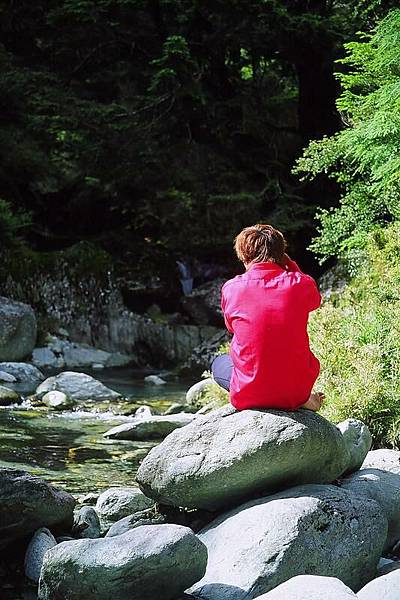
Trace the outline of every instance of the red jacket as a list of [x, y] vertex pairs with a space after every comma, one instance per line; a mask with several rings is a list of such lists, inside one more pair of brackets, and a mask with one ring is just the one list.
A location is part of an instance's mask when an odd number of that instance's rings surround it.
[[290, 261], [287, 270], [274, 263], [269, 262], [255, 263], [244, 273], [226, 282], [222, 289], [222, 300], [221, 304], [227, 328], [233, 335], [230, 350], [233, 366], [233, 371], [230, 386], [231, 403], [238, 409], [257, 408], [271, 408], [295, 410], [307, 401], [320, 369], [319, 362], [310, 350], [307, 330], [308, 314], [320, 306], [321, 297], [313, 278], [303, 273], [294, 261]]

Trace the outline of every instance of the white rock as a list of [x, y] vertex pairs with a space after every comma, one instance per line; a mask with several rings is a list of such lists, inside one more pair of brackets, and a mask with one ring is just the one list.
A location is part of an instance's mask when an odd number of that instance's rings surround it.
[[373, 580], [360, 590], [357, 595], [358, 600], [400, 600], [400, 570], [395, 570], [374, 580]]
[[166, 437], [172, 432], [189, 424], [195, 419], [195, 415], [188, 413], [179, 413], [179, 414], [155, 416], [146, 417], [141, 414], [133, 420], [115, 427], [104, 433], [104, 437], [112, 439], [131, 440], [138, 440], [161, 439]]
[[372, 436], [367, 426], [363, 422], [356, 419], [348, 419], [336, 425], [342, 434], [348, 449], [350, 457], [349, 467], [346, 472], [350, 473], [360, 468], [372, 444]]
[[184, 590], [203, 575], [207, 560], [207, 550], [189, 528], [170, 524], [139, 527], [124, 534], [106, 538], [69, 541], [59, 545], [47, 552], [42, 569], [38, 596], [40, 600], [176, 600], [183, 594]]
[[200, 381], [191, 386], [186, 393], [186, 403], [190, 405], [196, 405], [199, 399], [202, 395], [210, 386], [216, 384], [212, 378], [208, 378]]
[[144, 495], [138, 487], [120, 487], [118, 488], [111, 488], [102, 493], [98, 498], [95, 509], [103, 525], [106, 526], [134, 513], [154, 506], [154, 501]]
[[338, 578], [309, 575], [299, 575], [281, 584], [271, 591], [256, 598], [255, 600], [348, 600], [357, 598], [353, 591], [345, 585]]
[[147, 418], [152, 416], [152, 410], [149, 406], [145, 405], [141, 406], [135, 411], [135, 418]]
[[46, 347], [40, 348], [34, 348], [32, 355], [32, 362], [36, 367], [41, 368], [61, 368], [65, 365], [63, 358], [57, 356], [51, 349]]
[[355, 495], [331, 485], [303, 485], [274, 495], [249, 502], [221, 515], [197, 534], [208, 550], [208, 565], [204, 578], [195, 584], [189, 592], [205, 600], [248, 600], [271, 590], [288, 579], [302, 574], [321, 575], [339, 578], [351, 589], [358, 589], [369, 580], [377, 565], [386, 536], [387, 522], [376, 502]]
[[393, 473], [400, 473], [400, 451], [396, 450], [386, 449], [378, 449], [380, 450], [369, 451], [362, 465], [362, 468], [372, 468], [379, 469], [392, 472]]
[[9, 383], [13, 383], [17, 381], [16, 377], [15, 377], [12, 375], [3, 371], [0, 371], [0, 381], [3, 382]]
[[105, 368], [104, 364], [100, 363], [95, 363], [91, 365], [91, 368], [94, 370], [101, 370]]
[[385, 549], [391, 548], [400, 538], [400, 474], [390, 472], [377, 469], [367, 468], [369, 469], [362, 469], [341, 480], [341, 488], [353, 493], [358, 496], [373, 499], [379, 504], [388, 521], [388, 529]]
[[39, 581], [40, 575], [45, 553], [53, 547], [57, 545], [56, 539], [47, 528], [41, 528], [36, 531], [31, 540], [26, 551], [24, 562], [25, 575], [30, 579], [36, 583]]
[[73, 532], [75, 536], [82, 539], [87, 538], [94, 539], [100, 537], [101, 533], [101, 528], [99, 516], [94, 508], [89, 506], [82, 506], [74, 516]]
[[160, 377], [156, 375], [149, 375], [144, 378], [144, 381], [147, 383], [155, 385], [162, 385], [166, 384], [166, 381]]
[[147, 495], [164, 504], [213, 510], [245, 500], [254, 493], [272, 493], [279, 489], [302, 483], [329, 483], [335, 480], [346, 470], [349, 463], [349, 454], [342, 435], [336, 427], [321, 416], [308, 410], [289, 411], [265, 410], [249, 410], [237, 411], [229, 405], [203, 416], [196, 416], [191, 423], [174, 431], [169, 435], [145, 457], [138, 470], [137, 481]]
[[44, 376], [38, 368], [33, 365], [28, 363], [14, 362], [0, 362], [0, 370], [9, 374], [15, 377], [18, 383], [37, 383], [44, 380]]
[[59, 409], [68, 408], [72, 403], [68, 396], [62, 392], [56, 391], [51, 391], [53, 392], [48, 392], [43, 396], [41, 401], [50, 408], [55, 409]]
[[65, 393], [69, 398], [75, 402], [79, 402], [88, 400], [99, 401], [110, 401], [122, 399], [122, 395], [108, 388], [92, 377], [83, 373], [71, 372], [67, 371], [61, 373], [54, 377], [50, 377], [39, 386], [36, 391], [37, 394], [56, 390]]

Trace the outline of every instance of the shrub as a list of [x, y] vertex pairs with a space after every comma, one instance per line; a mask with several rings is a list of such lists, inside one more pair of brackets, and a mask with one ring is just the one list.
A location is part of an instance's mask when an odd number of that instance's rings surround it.
[[313, 315], [310, 324], [310, 335], [312, 347], [321, 361], [321, 373], [319, 382], [327, 397], [323, 413], [328, 418], [336, 422], [350, 417], [359, 418], [368, 424], [373, 435], [375, 447], [384, 446], [400, 447], [400, 231], [400, 225], [397, 223], [370, 233], [365, 244], [363, 266], [340, 295], [325, 303], [319, 311]]

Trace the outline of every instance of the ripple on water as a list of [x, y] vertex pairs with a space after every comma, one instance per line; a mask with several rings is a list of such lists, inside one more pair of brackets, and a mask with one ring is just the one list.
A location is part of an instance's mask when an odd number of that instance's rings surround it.
[[[74, 411], [50, 412], [46, 409], [33, 407], [27, 400], [23, 405], [8, 407], [0, 411], [0, 466], [10, 466], [27, 470], [68, 491], [74, 495], [102, 490], [111, 486], [134, 484], [138, 464], [157, 442], [140, 442], [110, 440], [103, 437], [103, 433], [117, 424], [125, 422], [129, 417], [115, 414], [115, 410], [126, 410], [138, 403], [151, 405], [157, 412], [161, 412], [173, 402], [182, 401], [187, 385], [173, 383], [162, 386], [162, 390], [131, 381], [129, 385], [129, 401], [116, 407], [115, 403], [101, 406], [101, 412], [96, 412], [85, 407], [81, 410]], [[127, 393], [128, 383], [124, 382], [124, 393]], [[108, 386], [118, 389], [117, 385], [112, 385], [107, 381]]]

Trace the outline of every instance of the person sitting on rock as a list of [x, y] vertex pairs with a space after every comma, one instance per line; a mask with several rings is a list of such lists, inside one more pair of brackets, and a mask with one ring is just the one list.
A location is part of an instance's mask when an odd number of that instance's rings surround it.
[[269, 225], [257, 224], [242, 230], [235, 240], [235, 251], [240, 261], [244, 264], [246, 272], [226, 282], [223, 286], [221, 304], [227, 328], [233, 335], [229, 354], [218, 355], [214, 360], [211, 368], [214, 380], [222, 387], [229, 391], [232, 405], [239, 410], [265, 408], [291, 410], [302, 408], [319, 411], [324, 395], [312, 390], [320, 370], [319, 361], [310, 350], [307, 327], [309, 313], [320, 306], [321, 297], [314, 279], [301, 271], [299, 267], [286, 253], [286, 241], [281, 232]]

